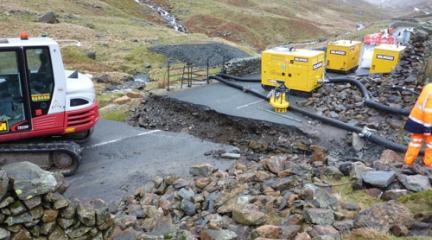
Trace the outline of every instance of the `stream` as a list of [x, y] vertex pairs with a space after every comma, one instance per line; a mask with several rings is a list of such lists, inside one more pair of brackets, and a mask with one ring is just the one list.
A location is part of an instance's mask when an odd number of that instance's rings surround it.
[[137, 3], [146, 5], [154, 11], [158, 13], [165, 21], [169, 27], [173, 28], [175, 31], [179, 32], [186, 33], [187, 31], [186, 27], [177, 20], [177, 18], [168, 11], [149, 0], [135, 0]]

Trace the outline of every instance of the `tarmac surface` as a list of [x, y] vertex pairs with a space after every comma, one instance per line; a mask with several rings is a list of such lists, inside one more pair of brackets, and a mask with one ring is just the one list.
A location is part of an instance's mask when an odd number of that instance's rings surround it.
[[[333, 141], [338, 141], [346, 135], [346, 132], [330, 126], [323, 125], [301, 115], [290, 112], [284, 113], [275, 113], [272, 107], [265, 101], [249, 94], [241, 92], [241, 91], [224, 85], [220, 83], [213, 82], [212, 84], [169, 93], [169, 96], [178, 100], [194, 104], [204, 105], [220, 113], [226, 114], [231, 116], [255, 119], [272, 123], [281, 124], [293, 128], [320, 139], [323, 146], [331, 146]], [[262, 93], [267, 94], [259, 83], [239, 83], [248, 88], [253, 89]], [[289, 103], [295, 103], [303, 98], [293, 96], [289, 96]]]
[[[233, 116], [249, 118], [283, 124], [294, 127], [301, 127], [303, 119], [291, 113], [281, 114], [275, 114], [271, 106], [265, 101], [249, 94], [243, 93], [239, 90], [228, 87], [213, 80], [213, 84], [192, 88], [181, 91], [169, 93], [169, 96], [179, 100], [195, 104], [204, 105], [218, 112]], [[243, 83], [242, 85], [248, 88], [256, 90], [264, 94], [268, 94], [261, 88], [260, 84], [254, 83]]]
[[[233, 161], [215, 159], [211, 156], [205, 156], [205, 153], [214, 150], [224, 149], [229, 150], [232, 146], [211, 143], [184, 133], [176, 133], [157, 130], [147, 130], [140, 128], [134, 128], [124, 123], [101, 120], [96, 127], [95, 132], [89, 142], [84, 145], [83, 159], [77, 173], [67, 179], [71, 185], [65, 194], [70, 197], [84, 199], [101, 198], [108, 202], [117, 201], [128, 194], [132, 193], [156, 176], [176, 175], [182, 177], [187, 177], [190, 166], [199, 163], [209, 163], [221, 169], [227, 169]], [[284, 113], [276, 113], [266, 101], [216, 82], [211, 84], [169, 92], [167, 96], [181, 101], [205, 106], [220, 113], [232, 116], [259, 120], [284, 125], [296, 129], [320, 140], [320, 144], [327, 147], [334, 147], [338, 142], [342, 142], [347, 132], [312, 120], [301, 115], [290, 112]], [[242, 83], [247, 87], [266, 94], [259, 83]], [[295, 103], [302, 98], [294, 96], [289, 96], [290, 103]]]
[[220, 169], [227, 169], [233, 162], [229, 160], [219, 159], [203, 155], [208, 151], [221, 149], [230, 150], [231, 146], [207, 142], [184, 133], [176, 133], [154, 130], [136, 129], [124, 123], [102, 120], [96, 126], [94, 134], [88, 143], [84, 144], [83, 159], [77, 173], [73, 176], [67, 178], [70, 186], [66, 193], [67, 197], [85, 200], [96, 198], [100, 198], [108, 202], [117, 201], [131, 193], [149, 181], [155, 176], [173, 175], [183, 177], [187, 177], [190, 166], [200, 163], [209, 163]]

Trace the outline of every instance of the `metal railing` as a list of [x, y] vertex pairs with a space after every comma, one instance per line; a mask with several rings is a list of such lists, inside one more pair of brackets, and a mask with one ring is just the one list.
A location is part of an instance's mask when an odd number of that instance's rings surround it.
[[186, 63], [174, 64], [167, 60], [166, 67], [166, 72], [163, 80], [166, 84], [166, 90], [169, 91], [171, 90], [171, 86], [173, 82], [180, 82], [180, 88], [183, 88], [183, 86], [190, 87], [197, 85], [209, 84], [210, 82], [209, 78], [212, 73], [217, 71], [221, 69], [225, 63], [225, 58], [222, 63], [217, 65], [210, 65], [210, 57], [206, 59], [206, 64], [203, 66], [195, 65], [191, 63]]

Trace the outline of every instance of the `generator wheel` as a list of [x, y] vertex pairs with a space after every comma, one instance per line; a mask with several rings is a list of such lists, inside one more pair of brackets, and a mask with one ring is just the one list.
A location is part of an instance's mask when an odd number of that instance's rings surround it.
[[272, 86], [265, 85], [261, 84], [262, 88], [267, 91], [270, 91], [275, 88]]
[[77, 170], [79, 166], [79, 159], [72, 155], [65, 152], [54, 152], [52, 155], [52, 171], [60, 173], [64, 175], [65, 176], [70, 176], [74, 174]]

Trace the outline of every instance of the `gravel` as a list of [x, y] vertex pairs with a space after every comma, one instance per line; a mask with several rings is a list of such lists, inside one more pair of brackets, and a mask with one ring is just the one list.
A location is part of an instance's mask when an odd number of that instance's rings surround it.
[[196, 66], [206, 66], [208, 58], [210, 66], [220, 65], [225, 62], [235, 58], [243, 58], [249, 56], [247, 53], [237, 48], [225, 44], [217, 43], [204, 43], [202, 44], [189, 44], [167, 45], [155, 46], [150, 49], [157, 53], [164, 55], [171, 61], [178, 61], [186, 63], [190, 63]]

